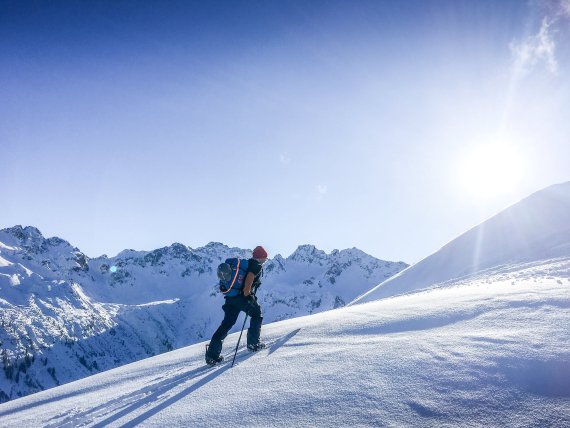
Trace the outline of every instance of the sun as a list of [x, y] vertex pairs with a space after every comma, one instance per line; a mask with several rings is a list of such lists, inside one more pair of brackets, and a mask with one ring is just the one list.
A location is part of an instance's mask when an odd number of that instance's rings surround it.
[[481, 144], [474, 147], [465, 155], [465, 159], [460, 163], [459, 176], [461, 187], [472, 196], [480, 199], [484, 199], [500, 195], [513, 190], [520, 182], [524, 173], [524, 166], [523, 155], [514, 145], [509, 143], [500, 142], [496, 143]]

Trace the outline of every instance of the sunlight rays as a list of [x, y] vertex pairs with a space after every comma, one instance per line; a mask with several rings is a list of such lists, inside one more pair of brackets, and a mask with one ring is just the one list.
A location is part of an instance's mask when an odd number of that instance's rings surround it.
[[462, 188], [472, 197], [479, 199], [484, 199], [506, 193], [514, 189], [523, 177], [525, 166], [524, 155], [512, 145], [505, 142], [496, 142], [477, 145], [465, 154], [464, 159], [460, 162], [459, 179]]

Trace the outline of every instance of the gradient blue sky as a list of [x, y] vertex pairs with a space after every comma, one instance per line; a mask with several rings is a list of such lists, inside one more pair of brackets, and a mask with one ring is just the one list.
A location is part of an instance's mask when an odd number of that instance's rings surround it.
[[[416, 262], [467, 229], [532, 192], [554, 183], [570, 180], [570, 55], [570, 1], [404, 1], [249, 1], [245, 2], [135, 1], [0, 1], [0, 226], [35, 225], [47, 236], [61, 236], [92, 257], [129, 248], [149, 250], [177, 241], [196, 248], [213, 240], [248, 249], [263, 243], [271, 254], [289, 255], [299, 244], [311, 243], [324, 250], [357, 247], [379, 258]], [[475, 195], [458, 177], [472, 153], [479, 146], [507, 139], [523, 161], [522, 176], [503, 192]]]

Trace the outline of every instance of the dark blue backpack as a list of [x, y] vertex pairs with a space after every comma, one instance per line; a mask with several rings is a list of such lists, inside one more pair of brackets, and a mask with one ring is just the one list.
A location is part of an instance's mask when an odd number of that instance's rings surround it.
[[229, 258], [218, 266], [217, 274], [219, 279], [219, 287], [221, 292], [227, 297], [231, 297], [238, 296], [242, 291], [245, 282], [245, 278], [247, 273], [249, 261], [245, 259], [233, 258]]

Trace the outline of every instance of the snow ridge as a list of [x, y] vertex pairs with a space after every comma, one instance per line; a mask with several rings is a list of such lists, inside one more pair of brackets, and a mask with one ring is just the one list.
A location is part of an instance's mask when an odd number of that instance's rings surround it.
[[443, 282], [470, 276], [498, 266], [566, 256], [570, 255], [570, 182], [551, 186], [533, 194], [466, 232], [447, 244], [435, 253], [402, 271], [356, 299], [352, 303], [360, 303], [431, 287]]

